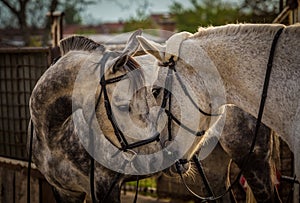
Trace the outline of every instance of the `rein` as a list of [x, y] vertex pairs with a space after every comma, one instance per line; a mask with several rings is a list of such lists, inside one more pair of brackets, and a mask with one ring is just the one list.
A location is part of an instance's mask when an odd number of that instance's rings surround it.
[[[200, 196], [190, 189], [186, 183], [182, 175], [182, 173], [180, 167], [181, 162], [176, 162], [176, 166], [177, 172], [180, 176], [183, 183], [187, 190], [193, 195], [199, 199], [203, 200], [204, 202], [209, 201], [214, 201], [219, 199], [226, 195], [232, 188], [234, 184], [236, 184], [244, 171], [254, 150], [255, 145], [261, 123], [263, 113], [267, 96], [267, 93], [272, 69], [275, 50], [278, 40], [284, 28], [280, 28], [276, 33], [273, 39], [271, 47], [266, 70], [265, 77], [262, 94], [256, 124], [254, 136], [250, 147], [249, 153], [246, 155], [242, 165], [241, 169], [233, 183], [230, 185], [224, 193], [218, 196], [213, 195], [213, 194], [210, 187], [206, 184], [207, 180], [205, 176], [202, 176], [204, 180], [205, 185], [211, 196], [208, 197], [204, 197]], [[200, 164], [200, 161], [194, 155], [193, 159], [196, 164], [199, 174], [204, 173], [204, 172]]]

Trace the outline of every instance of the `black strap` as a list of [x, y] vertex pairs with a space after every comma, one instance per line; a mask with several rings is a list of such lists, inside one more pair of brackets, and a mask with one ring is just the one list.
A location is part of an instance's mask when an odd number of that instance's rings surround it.
[[136, 148], [142, 146], [153, 142], [156, 141], [158, 142], [160, 139], [160, 134], [159, 132], [155, 132], [157, 133], [153, 136], [147, 139], [138, 141], [130, 144], [127, 144], [124, 149], [124, 150]]
[[[172, 56], [169, 60], [168, 62], [161, 64], [164, 66], [169, 68], [169, 71], [171, 70], [174, 71], [176, 77], [181, 87], [185, 94], [190, 100], [195, 108], [201, 113], [206, 116], [218, 116], [221, 114], [214, 114], [208, 113], [201, 109], [192, 98], [186, 87], [183, 82], [181, 78], [177, 73], [175, 65], [176, 65], [175, 61], [174, 60], [174, 56]], [[168, 74], [167, 78], [170, 75], [168, 72]]]
[[[273, 60], [275, 52], [275, 49], [279, 38], [284, 28], [285, 27], [283, 27], [279, 29], [275, 35], [271, 46], [270, 53], [268, 61], [267, 68], [266, 72], [265, 77], [261, 99], [258, 116], [257, 119], [255, 131], [255, 139], [256, 139], [260, 126], [264, 109], [265, 103], [267, 97], [267, 93], [269, 85], [270, 77], [272, 69], [273, 64]], [[255, 142], [252, 142], [251, 149], [252, 151], [254, 148]]]
[[139, 182], [139, 176], [137, 176], [136, 184], [136, 188], [135, 195], [133, 203], [136, 203], [137, 201], [138, 196]]
[[201, 131], [195, 131], [191, 129], [185, 125], [174, 116], [169, 110], [165, 110], [166, 114], [178, 125], [190, 133], [198, 137], [203, 136], [205, 134], [205, 130]]
[[193, 159], [193, 160], [197, 168], [197, 169], [201, 176], [206, 189], [207, 189], [208, 195], [214, 197], [215, 197], [215, 195], [213, 191], [211, 186], [210, 185], [208, 180], [204, 171], [201, 163], [196, 154], [195, 156], [194, 154]]
[[104, 203], [108, 201], [106, 200], [109, 196], [119, 180], [121, 176], [121, 173], [117, 173], [117, 174], [111, 184], [108, 191], [105, 195], [102, 201]]
[[92, 202], [94, 203], [98, 202], [96, 200], [95, 192], [95, 188], [94, 181], [95, 180], [94, 175], [95, 165], [95, 161], [92, 155], [90, 158], [90, 191], [92, 199]]
[[89, 145], [88, 147], [91, 153], [90, 160], [90, 190], [92, 201], [93, 203], [97, 203], [96, 202], [95, 190], [94, 179], [95, 161], [93, 157], [95, 152], [94, 145], [94, 135], [93, 133], [91, 123], [92, 125], [92, 121], [96, 113], [96, 111], [100, 103], [101, 97], [103, 92], [101, 87], [99, 96], [96, 102], [95, 109], [95, 111], [93, 112], [91, 117], [89, 121], [89, 140]]

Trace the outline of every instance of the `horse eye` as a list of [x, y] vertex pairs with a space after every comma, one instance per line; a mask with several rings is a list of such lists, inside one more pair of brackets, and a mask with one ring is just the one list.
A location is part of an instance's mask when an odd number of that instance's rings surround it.
[[153, 88], [152, 91], [153, 96], [156, 98], [158, 97], [160, 93], [162, 88], [160, 87], [156, 87], [158, 88]]
[[120, 111], [125, 112], [130, 112], [131, 110], [130, 106], [126, 104], [127, 105], [121, 105], [117, 107]]

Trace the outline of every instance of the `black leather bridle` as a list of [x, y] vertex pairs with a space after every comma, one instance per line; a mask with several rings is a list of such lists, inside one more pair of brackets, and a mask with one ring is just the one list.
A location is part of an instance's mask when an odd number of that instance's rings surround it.
[[[105, 52], [100, 62], [100, 76], [101, 74], [100, 83], [101, 89], [97, 101], [95, 108], [96, 109], [98, 108], [102, 94], [103, 94], [106, 113], [114, 130], [115, 135], [118, 140], [121, 147], [120, 150], [124, 151], [146, 145], [156, 141], [160, 141], [160, 134], [161, 133], [157, 132], [149, 138], [135, 142], [129, 143], [123, 133], [120, 129], [113, 113], [108, 95], [106, 86], [110, 84], [115, 83], [128, 78], [126, 74], [109, 79], [105, 79], [104, 71], [106, 62], [110, 56], [111, 52]], [[172, 97], [171, 93], [174, 74], [172, 73], [176, 73], [175, 64], [172, 57], [168, 63], [163, 65], [168, 67], [168, 71], [167, 76], [165, 81], [165, 85], [163, 97], [160, 110], [158, 113], [157, 120], [163, 111], [168, 115], [168, 131], [169, 135], [167, 139], [172, 140], [171, 129], [171, 125], [172, 121], [173, 121], [188, 131], [196, 136], [201, 136], [205, 134], [205, 131], [195, 131], [189, 128], [185, 125], [180, 122], [171, 112], [171, 105]], [[212, 114], [204, 112], [201, 108], [197, 106], [196, 102], [193, 100], [182, 81], [182, 80], [178, 74], [175, 75], [186, 95], [192, 102], [195, 107], [203, 114], [207, 116], [216, 116], [219, 114]], [[168, 107], [170, 108], [166, 109], [167, 103], [169, 103]]]
[[[100, 83], [101, 88], [100, 93], [97, 100], [95, 108], [97, 110], [99, 106], [100, 100], [103, 93], [105, 107], [107, 116], [114, 130], [115, 135], [121, 147], [119, 150], [125, 151], [129, 150], [149, 144], [156, 141], [156, 142], [160, 141], [160, 134], [161, 133], [157, 132], [149, 138], [135, 142], [129, 143], [123, 133], [120, 129], [113, 113], [108, 95], [106, 86], [110, 84], [115, 83], [128, 78], [126, 74], [109, 79], [105, 79], [104, 69], [105, 71], [105, 65], [107, 61], [111, 55], [111, 52], [105, 52], [99, 63], [100, 67]], [[157, 117], [156, 122], [161, 115], [164, 111], [168, 116], [168, 139], [170, 142], [173, 138], [171, 130], [172, 126], [172, 121], [192, 134], [196, 136], [201, 136], [205, 134], [205, 131], [195, 131], [180, 122], [171, 112], [172, 98], [171, 92], [172, 88], [172, 84], [174, 75], [179, 82], [185, 94], [192, 102], [195, 107], [203, 114], [207, 116], [216, 116], [219, 114], [213, 114], [207, 113], [197, 106], [196, 102], [192, 98], [186, 88], [180, 77], [176, 72], [175, 66], [175, 62], [172, 56], [168, 63], [163, 64], [163, 66], [168, 67], [168, 71], [165, 82], [165, 85], [162, 102]], [[91, 159], [90, 180], [91, 186], [91, 193], [93, 202], [97, 202], [96, 201], [94, 190], [94, 160], [92, 156]], [[188, 162], [188, 160], [179, 159], [177, 163], [183, 164]], [[90, 133], [90, 144], [94, 140], [93, 133]], [[92, 154], [94, 149], [91, 145]], [[112, 184], [110, 188], [113, 188], [114, 184]], [[168, 110], [166, 108], [168, 102]], [[109, 194], [104, 195], [107, 197]]]

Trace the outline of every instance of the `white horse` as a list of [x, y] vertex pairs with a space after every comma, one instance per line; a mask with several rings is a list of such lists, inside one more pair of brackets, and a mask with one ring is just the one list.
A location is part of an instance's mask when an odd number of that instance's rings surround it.
[[[215, 139], [216, 130], [220, 131], [219, 125], [215, 125], [206, 132], [203, 139], [195, 139], [194, 146], [198, 146], [200, 142], [201, 148], [196, 153], [203, 161], [202, 163], [206, 169], [208, 180], [212, 187], [212, 190], [218, 195], [225, 191], [225, 181], [221, 181], [226, 175], [229, 160], [224, 157], [231, 158], [241, 169], [248, 154], [253, 140], [256, 121], [255, 117], [244, 111], [234, 105], [224, 105], [226, 112], [218, 117], [218, 123], [224, 124], [224, 129], [219, 139], [220, 144], [224, 151], [216, 150], [212, 150], [210, 145], [215, 143], [218, 139]], [[271, 156], [274, 150], [271, 133], [269, 128], [262, 124], [257, 138], [255, 144], [255, 150], [252, 155], [243, 171], [243, 174], [252, 190], [255, 197], [258, 202], [263, 202], [271, 201], [274, 196], [274, 161]], [[161, 104], [163, 88], [158, 85], [158, 81], [162, 80], [158, 74], [159, 68], [153, 66], [155, 63], [155, 58], [149, 55], [134, 57], [145, 71], [145, 77], [147, 85], [154, 86], [153, 91], [158, 105]], [[178, 178], [178, 173], [175, 165], [165, 170], [164, 174], [173, 178]], [[187, 164], [183, 171], [187, 177], [198, 170], [193, 163], [191, 165]], [[205, 196], [207, 188], [199, 182], [196, 192], [200, 195]], [[173, 101], [171, 108], [175, 115], [180, 117], [177, 112], [181, 109], [177, 101]], [[176, 124], [172, 120], [172, 134], [176, 136]], [[192, 147], [188, 153], [184, 156], [178, 158], [191, 157], [190, 151], [196, 150]], [[226, 202], [227, 195], [221, 199]], [[185, 137], [193, 137], [194, 135], [189, 134]], [[207, 155], [209, 152], [209, 157], [202, 157]], [[217, 174], [212, 171], [220, 171]], [[186, 97], [183, 94], [179, 97]], [[218, 164], [215, 160], [219, 160]], [[217, 156], [223, 157], [221, 159]]]
[[[296, 48], [300, 46], [300, 26], [266, 25], [239, 24], [216, 27], [200, 28], [198, 32], [179, 43], [177, 59], [175, 66], [177, 73], [181, 75], [185, 84], [189, 85], [188, 89], [196, 94], [197, 101], [198, 105], [208, 112], [213, 112], [224, 104], [234, 104], [256, 117], [258, 113], [268, 60], [272, 43], [275, 35], [279, 29], [284, 28], [283, 32], [279, 38], [274, 54], [273, 65], [262, 122], [279, 134], [287, 143], [294, 154], [295, 166], [295, 174], [298, 180], [300, 180], [300, 101], [300, 71], [299, 67], [300, 61], [300, 51]], [[140, 36], [139, 39], [140, 43], [144, 50], [156, 57], [160, 64], [167, 62], [170, 57], [168, 50], [172, 50], [172, 40], [164, 46], [152, 42]], [[173, 91], [181, 91], [182, 95], [186, 94], [178, 87], [179, 82], [173, 81]], [[160, 77], [165, 78], [166, 74], [165, 68], [160, 68]], [[200, 124], [198, 129], [207, 129], [209, 126]], [[226, 99], [222, 98], [222, 88], [224, 88]], [[202, 115], [201, 120], [207, 119]]]

